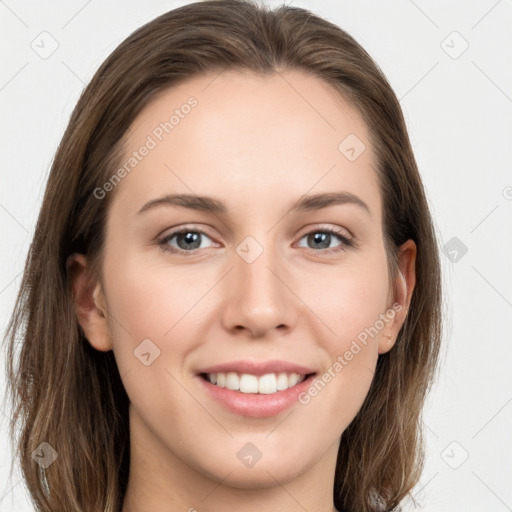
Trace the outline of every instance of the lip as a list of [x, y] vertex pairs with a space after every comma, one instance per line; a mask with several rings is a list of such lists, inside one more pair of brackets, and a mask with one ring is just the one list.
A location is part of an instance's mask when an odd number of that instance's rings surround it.
[[219, 403], [230, 412], [239, 415], [254, 418], [265, 418], [277, 415], [289, 408], [293, 405], [298, 403], [298, 395], [305, 391], [311, 384], [316, 374], [311, 374], [305, 380], [291, 388], [268, 395], [264, 394], [256, 394], [244, 393], [219, 387], [211, 383], [202, 377], [198, 375], [196, 379], [208, 395]]
[[315, 373], [315, 369], [294, 363], [282, 360], [271, 360], [259, 362], [252, 360], [236, 360], [220, 364], [198, 370], [196, 374], [209, 373], [221, 373], [235, 372], [240, 374], [245, 373], [260, 376], [269, 373], [296, 373], [304, 375]]
[[[265, 418], [274, 416], [286, 410], [298, 402], [298, 396], [308, 389], [317, 374], [313, 369], [300, 365], [284, 361], [273, 360], [275, 361], [258, 362], [244, 360], [221, 364], [202, 369], [196, 374], [196, 378], [202, 390], [210, 397], [230, 412], [237, 415], [254, 418]], [[296, 373], [308, 376], [303, 381], [291, 388], [271, 394], [244, 393], [216, 386], [202, 376], [207, 373], [229, 372], [248, 373], [259, 376], [269, 373]]]

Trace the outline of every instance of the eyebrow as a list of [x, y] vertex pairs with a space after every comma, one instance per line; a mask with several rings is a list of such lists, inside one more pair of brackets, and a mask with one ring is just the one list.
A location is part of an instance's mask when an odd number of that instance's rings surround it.
[[[160, 206], [177, 206], [209, 213], [224, 215], [228, 213], [228, 209], [224, 203], [211, 197], [191, 194], [170, 194], [149, 201], [137, 212], [139, 214]], [[295, 212], [302, 212], [318, 210], [335, 205], [351, 204], [359, 206], [371, 216], [371, 211], [367, 204], [359, 197], [347, 191], [341, 192], [323, 193], [312, 195], [303, 196], [296, 201], [291, 206], [290, 211]]]

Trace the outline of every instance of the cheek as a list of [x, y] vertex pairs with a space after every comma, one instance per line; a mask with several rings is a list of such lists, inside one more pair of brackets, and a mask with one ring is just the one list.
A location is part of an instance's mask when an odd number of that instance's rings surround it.
[[[180, 380], [184, 372], [183, 363], [189, 353], [193, 352], [203, 337], [198, 332], [204, 322], [205, 315], [202, 309], [204, 305], [201, 300], [207, 293], [212, 281], [205, 276], [204, 284], [197, 273], [180, 271], [176, 268], [160, 268], [136, 258], [125, 257], [122, 262], [116, 265], [115, 258], [105, 262], [106, 287], [113, 348], [121, 376], [131, 375], [124, 385], [131, 399], [136, 402], [136, 395], [153, 382], [152, 386], [168, 387], [170, 378], [163, 370], [167, 370]], [[179, 392], [173, 396], [179, 398]]]
[[149, 263], [142, 258], [125, 258], [122, 264], [111, 264], [105, 266], [108, 277], [106, 285], [108, 292], [109, 308], [114, 318], [114, 327], [119, 331], [123, 326], [133, 339], [152, 336], [158, 339], [170, 338], [180, 323], [187, 323], [189, 313], [196, 309], [200, 298], [207, 293], [208, 289], [211, 285], [207, 277], [202, 281], [197, 272], [185, 272], [178, 267], [174, 268], [159, 266]]
[[378, 340], [385, 332], [389, 321], [385, 316], [389, 287], [387, 263], [384, 250], [374, 252], [367, 258], [354, 259], [354, 263], [337, 269], [329, 273], [319, 273], [315, 278], [315, 287], [311, 285], [307, 303], [329, 329], [324, 329], [326, 334], [319, 338], [328, 356], [329, 362], [326, 368], [300, 402], [308, 406], [315, 418], [338, 418], [337, 425], [348, 426], [367, 395], [374, 373], [378, 358]]
[[325, 330], [326, 334], [319, 339], [327, 355], [326, 367], [299, 399], [308, 417], [315, 418], [315, 423], [327, 425], [323, 443], [329, 444], [347, 428], [360, 409], [368, 393], [374, 374], [378, 358], [378, 340], [385, 330], [385, 324], [380, 320], [385, 312], [387, 293], [387, 274], [367, 266], [365, 270], [354, 268], [335, 279], [327, 279], [323, 282], [326, 292], [323, 296], [317, 292], [310, 297], [316, 304], [316, 310], [331, 332]]
[[347, 342], [355, 338], [366, 329], [374, 325], [386, 308], [389, 288], [387, 267], [385, 258], [383, 254], [379, 257], [374, 255], [370, 258], [364, 258], [336, 268], [325, 269], [311, 275], [307, 280], [302, 290], [302, 294], [308, 306], [323, 322], [329, 329], [331, 336], [324, 337], [332, 346], [338, 350], [342, 349]]

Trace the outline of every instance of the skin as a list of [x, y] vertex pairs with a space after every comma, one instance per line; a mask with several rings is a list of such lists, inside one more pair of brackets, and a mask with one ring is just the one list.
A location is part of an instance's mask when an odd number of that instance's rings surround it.
[[[102, 278], [89, 282], [86, 278], [87, 257], [77, 254], [69, 258], [78, 319], [91, 345], [99, 351], [113, 350], [130, 402], [131, 455], [130, 478], [122, 512], [156, 511], [243, 512], [297, 510], [333, 511], [332, 495], [336, 458], [341, 434], [354, 418], [367, 395], [379, 355], [391, 349], [405, 317], [415, 283], [416, 245], [410, 240], [398, 249], [401, 276], [390, 284], [382, 230], [382, 203], [368, 131], [357, 111], [324, 81], [297, 71], [282, 71], [266, 77], [238, 70], [199, 76], [167, 90], [142, 111], [127, 134], [127, 158], [168, 115], [193, 95], [199, 103], [116, 187], [108, 215]], [[306, 406], [297, 402], [289, 409], [271, 418], [248, 418], [227, 411], [202, 390], [194, 373], [200, 368], [236, 359], [282, 359], [310, 366], [323, 375], [366, 327], [372, 326], [394, 303], [403, 307]], [[168, 193], [208, 195], [225, 202], [228, 214], [214, 214], [173, 206], [162, 206], [137, 214], [146, 202]], [[291, 203], [306, 194], [347, 190], [367, 203], [370, 213], [350, 203], [299, 213], [289, 213]], [[166, 242], [184, 255], [161, 251], [157, 240], [184, 226], [205, 231], [197, 249], [177, 237]], [[367, 148], [355, 161], [349, 161], [337, 148], [346, 135], [355, 133]], [[138, 345], [148, 337], [160, 349], [160, 355], [147, 367], [133, 354]], [[357, 241], [355, 247], [347, 247], [334, 234], [325, 245], [306, 235], [325, 231], [337, 227]], [[264, 250], [251, 264], [236, 252], [237, 247], [250, 235]], [[235, 455], [249, 441], [263, 454], [260, 460], [249, 469]], [[346, 250], [328, 254], [326, 247]]]

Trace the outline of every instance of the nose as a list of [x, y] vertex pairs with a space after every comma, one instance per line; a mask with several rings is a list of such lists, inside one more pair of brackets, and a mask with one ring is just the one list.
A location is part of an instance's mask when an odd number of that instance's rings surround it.
[[227, 289], [222, 311], [222, 321], [224, 328], [231, 332], [240, 331], [246, 332], [254, 338], [260, 338], [272, 335], [272, 331], [278, 330], [284, 333], [293, 329], [298, 317], [297, 307], [300, 303], [295, 297], [290, 285], [290, 273], [286, 271], [285, 261], [279, 261], [274, 252], [266, 249], [254, 261], [249, 262], [235, 253], [233, 256], [234, 266], [225, 285]]

